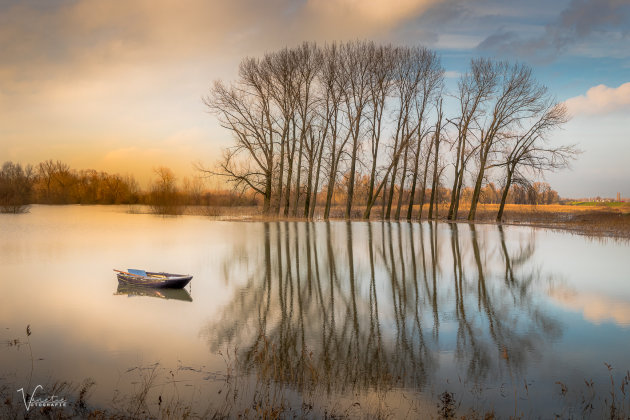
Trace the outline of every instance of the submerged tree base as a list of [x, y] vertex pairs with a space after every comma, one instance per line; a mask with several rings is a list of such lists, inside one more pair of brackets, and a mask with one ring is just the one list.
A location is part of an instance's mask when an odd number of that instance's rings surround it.
[[0, 205], [0, 213], [9, 214], [20, 214], [27, 213], [30, 207], [30, 205], [22, 204], [10, 204], [8, 205]]

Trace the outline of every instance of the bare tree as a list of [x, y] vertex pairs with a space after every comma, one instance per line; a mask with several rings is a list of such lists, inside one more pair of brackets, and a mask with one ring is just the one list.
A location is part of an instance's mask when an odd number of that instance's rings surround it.
[[45, 190], [44, 193], [44, 202], [49, 204], [56, 203], [54, 204], [67, 203], [70, 199], [70, 190], [76, 181], [70, 168], [69, 165], [58, 160], [54, 161], [51, 159], [40, 163], [37, 167], [37, 175], [43, 182]]
[[183, 210], [181, 204], [179, 191], [176, 182], [176, 178], [172, 170], [166, 167], [159, 167], [154, 170], [157, 179], [152, 183], [150, 193], [150, 203], [152, 211], [156, 214], [165, 215], [172, 215], [181, 214]]
[[[270, 114], [276, 123], [271, 125], [272, 132], [276, 133], [276, 140], [280, 145], [281, 150], [278, 186], [278, 211], [284, 193], [284, 216], [288, 216], [290, 206], [291, 188], [296, 148], [298, 142], [296, 114], [299, 102], [299, 94], [297, 66], [297, 55], [295, 51], [285, 48], [277, 52], [266, 54], [264, 63], [263, 74], [268, 74], [269, 80], [268, 86], [272, 109], [278, 111]], [[287, 178], [284, 191], [282, 189], [283, 168], [286, 156]]]
[[342, 63], [340, 75], [343, 80], [341, 84], [346, 90], [343, 96], [345, 106], [344, 110], [346, 115], [351, 142], [349, 178], [345, 214], [346, 219], [350, 217], [354, 195], [355, 174], [357, 169], [357, 162], [360, 143], [362, 126], [371, 95], [371, 76], [372, 58], [375, 47], [372, 42], [361, 41], [345, 43], [341, 47]]
[[330, 215], [330, 209], [340, 161], [343, 153], [350, 138], [351, 133], [349, 129], [344, 131], [343, 122], [343, 116], [341, 110], [342, 103], [346, 91], [345, 80], [340, 74], [343, 63], [337, 44], [333, 43], [325, 48], [324, 53], [324, 64], [322, 68], [321, 81], [325, 92], [326, 114], [328, 128], [325, 132], [327, 141], [327, 151], [328, 181], [324, 214], [324, 219], [328, 219]]
[[319, 144], [312, 132], [312, 126], [316, 113], [317, 98], [315, 95], [314, 86], [322, 61], [321, 53], [313, 43], [303, 43], [295, 52], [297, 64], [296, 101], [300, 124], [300, 144], [298, 164], [298, 174], [296, 184], [293, 215], [297, 217], [299, 199], [301, 190], [301, 178], [302, 157], [305, 156], [307, 160], [307, 181], [304, 217], [308, 215], [314, 165]]
[[485, 124], [481, 124], [478, 160], [479, 165], [467, 220], [474, 220], [486, 169], [490, 163], [489, 160], [498, 143], [505, 138], [505, 133], [520, 125], [522, 121], [527, 119], [541, 112], [546, 88], [536, 83], [532, 75], [531, 68], [523, 64], [517, 64], [511, 65], [506, 62], [499, 62], [492, 65], [499, 79], [498, 89], [494, 103]]
[[[394, 219], [399, 219], [402, 205], [407, 177], [407, 169], [410, 165], [412, 188], [411, 195], [415, 194], [415, 185], [417, 178], [419, 151], [418, 147], [424, 138], [428, 130], [426, 128], [425, 113], [427, 109], [427, 103], [436, 95], [436, 89], [442, 85], [444, 72], [436, 55], [425, 48], [412, 48], [410, 52], [412, 71], [410, 77], [413, 81], [413, 94], [410, 114], [407, 123], [412, 129], [406, 128], [407, 136], [405, 143], [403, 158], [403, 165], [399, 193]], [[410, 211], [414, 199], [410, 197], [407, 213], [407, 218], [410, 219]], [[415, 160], [410, 157], [414, 154], [413, 145], [415, 139], [418, 143], [415, 150]]]
[[580, 152], [575, 145], [550, 146], [549, 142], [548, 133], [569, 121], [566, 105], [548, 99], [543, 111], [539, 115], [523, 133], [513, 135], [505, 146], [501, 153], [503, 157], [500, 162], [490, 167], [505, 167], [505, 183], [496, 220], [501, 223], [509, 190], [513, 182], [521, 184], [528, 184], [527, 175], [522, 172], [528, 170], [540, 174], [546, 171], [566, 168], [569, 164]]
[[423, 48], [421, 51], [421, 64], [423, 71], [418, 94], [415, 103], [416, 116], [419, 126], [416, 134], [414, 159], [412, 165], [412, 176], [410, 186], [410, 193], [406, 219], [411, 221], [420, 166], [419, 166], [422, 147], [425, 139], [430, 131], [427, 116], [428, 106], [442, 85], [444, 76], [444, 70], [436, 53]]
[[[393, 85], [393, 63], [396, 58], [395, 51], [391, 46], [386, 47], [380, 46], [372, 50], [370, 73], [370, 80], [371, 100], [369, 106], [370, 118], [368, 119], [370, 126], [370, 140], [371, 164], [369, 181], [367, 195], [367, 203], [372, 203], [374, 196], [374, 192], [377, 175], [377, 165], [379, 156], [383, 126], [383, 117], [387, 100], [391, 92]], [[366, 211], [363, 218], [369, 218], [371, 211]]]
[[496, 75], [491, 61], [482, 58], [471, 60], [470, 70], [459, 79], [457, 97], [459, 104], [459, 116], [451, 122], [456, 125], [457, 131], [455, 142], [456, 149], [452, 193], [447, 219], [452, 220], [457, 219], [461, 190], [463, 186], [464, 175], [468, 161], [478, 150], [478, 144], [472, 147], [469, 136], [477, 121], [484, 111], [484, 104], [490, 97], [496, 85]]
[[24, 167], [18, 163], [9, 162], [5, 162], [0, 171], [0, 213], [22, 213], [26, 212], [31, 202], [31, 195], [34, 179], [34, 172], [31, 164]]
[[[390, 218], [398, 171], [398, 166], [400, 159], [403, 155], [402, 151], [408, 152], [409, 140], [413, 138], [418, 129], [420, 122], [413, 119], [414, 115], [413, 108], [418, 90], [418, 85], [423, 74], [422, 69], [418, 62], [417, 50], [407, 49], [400, 48], [398, 52], [394, 70], [395, 88], [394, 87], [396, 106], [395, 111], [395, 129], [393, 137], [392, 156], [392, 165], [390, 185], [388, 192], [386, 213], [384, 218]], [[403, 188], [406, 169], [405, 166], [401, 178], [401, 189]]]
[[[239, 68], [239, 80], [232, 86], [228, 87], [218, 80], [209, 95], [203, 98], [205, 104], [218, 118], [222, 126], [232, 132], [236, 141], [235, 146], [226, 150], [218, 171], [205, 171], [212, 174], [224, 175], [237, 187], [247, 187], [264, 196], [263, 211], [267, 214], [270, 210], [272, 191], [272, 181], [274, 170], [274, 133], [278, 132], [272, 112], [269, 76], [260, 61], [250, 58], [243, 60]], [[288, 130], [285, 126], [280, 136], [285, 137]], [[245, 159], [239, 160], [241, 155], [245, 155]], [[279, 184], [279, 191], [283, 187]]]

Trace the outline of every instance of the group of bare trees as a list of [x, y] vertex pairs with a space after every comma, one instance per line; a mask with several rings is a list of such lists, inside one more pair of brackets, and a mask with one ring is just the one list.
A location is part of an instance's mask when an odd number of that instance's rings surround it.
[[137, 181], [131, 176], [124, 176], [117, 174], [111, 174], [90, 169], [77, 171], [71, 168], [68, 164], [61, 161], [51, 159], [38, 163], [34, 169], [34, 178], [32, 202], [47, 204], [112, 204], [133, 203], [138, 201], [140, 191]]
[[30, 199], [34, 175], [32, 166], [22, 167], [20, 163], [5, 162], [0, 171], [0, 212], [5, 213], [21, 213], [25, 211], [30, 203]]
[[[324, 197], [323, 218], [329, 218], [335, 190], [342, 186], [345, 194], [344, 217], [349, 218], [359, 214], [368, 219], [375, 204], [380, 201], [384, 218], [422, 218], [424, 202], [429, 201], [428, 218], [437, 218], [438, 192], [447, 175], [454, 180], [447, 219], [457, 219], [463, 189], [468, 181], [473, 188], [468, 219], [474, 220], [482, 190], [490, 175], [504, 178], [500, 218], [511, 185], [528, 185], [531, 179], [542, 171], [564, 167], [577, 152], [573, 146], [554, 147], [548, 144], [548, 133], [568, 120], [566, 108], [552, 98], [547, 89], [535, 80], [528, 66], [484, 59], [473, 59], [467, 72], [461, 76], [455, 92], [447, 92], [444, 85], [444, 70], [436, 53], [423, 47], [378, 45], [368, 40], [322, 45], [310, 43], [269, 53], [259, 58], [245, 58], [240, 65], [237, 79], [229, 84], [218, 80], [203, 101], [224, 127], [234, 135], [235, 145], [227, 149], [217, 168], [209, 171], [223, 175], [238, 188], [252, 190], [263, 197], [264, 212], [292, 216], [313, 217], [319, 196]], [[360, 202], [356, 198], [357, 184], [364, 176], [369, 180]], [[448, 100], [456, 111], [452, 117], [445, 114]], [[360, 204], [362, 213], [355, 211]]]
[[110, 174], [89, 169], [78, 171], [70, 168], [68, 164], [58, 160], [46, 160], [34, 166], [17, 163], [9, 161], [4, 163], [0, 172], [0, 212], [21, 213], [26, 211], [29, 205], [33, 203], [48, 204], [117, 204], [138, 202], [140, 198], [140, 191], [136, 180], [131, 176], [122, 176], [118, 174]]
[[25, 213], [30, 204], [145, 204], [151, 206], [152, 211], [159, 214], [180, 214], [186, 206], [246, 206], [257, 205], [256, 197], [251, 194], [240, 195], [228, 190], [208, 190], [202, 177], [190, 177], [178, 178], [169, 167], [156, 167], [147, 190], [143, 189], [132, 175], [111, 174], [106, 172], [89, 169], [77, 170], [72, 168], [65, 162], [50, 159], [33, 166], [7, 161], [0, 168], [0, 213]]

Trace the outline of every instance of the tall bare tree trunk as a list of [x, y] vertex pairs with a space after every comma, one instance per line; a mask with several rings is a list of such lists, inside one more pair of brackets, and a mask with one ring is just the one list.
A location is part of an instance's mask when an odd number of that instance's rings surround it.
[[512, 178], [514, 169], [509, 167], [507, 169], [507, 174], [505, 187], [504, 187], [499, 208], [496, 219], [497, 222], [502, 222], [502, 218], [510, 187], [511, 187]]
[[[460, 178], [460, 154], [463, 152], [462, 137], [460, 134], [458, 141], [456, 152], [456, 161], [454, 173], [454, 177], [453, 186], [451, 192], [451, 199], [447, 216], [447, 220], [453, 220], [457, 218], [456, 209], [456, 204], [455, 204], [458, 200], [458, 194], [457, 194]], [[461, 168], [462, 173], [464, 168]]]
[[315, 176], [315, 180], [313, 193], [313, 197], [309, 215], [311, 219], [313, 219], [316, 206], [317, 202], [317, 198], [319, 185], [319, 181], [321, 170], [321, 163], [324, 145], [324, 136], [320, 137], [319, 151], [318, 160], [316, 172]]
[[285, 201], [284, 209], [283, 213], [285, 217], [288, 217], [290, 204], [291, 186], [294, 157], [297, 142], [295, 136], [295, 122], [293, 119], [292, 123], [293, 129], [293, 134], [291, 142], [291, 150], [288, 155], [288, 169], [286, 186]]
[[[374, 191], [376, 180], [376, 173], [381, 131], [381, 121], [385, 99], [385, 95], [383, 94], [382, 102], [378, 103], [375, 103], [374, 108], [373, 120], [374, 128], [372, 134], [372, 163], [368, 188], [367, 205], [363, 217], [365, 219], [370, 219], [371, 207], [370, 203], [372, 203], [374, 196]], [[380, 111], [377, 107], [381, 107]]]
[[[303, 217], [308, 219], [309, 214], [312, 189], [312, 182], [314, 161], [315, 157], [313, 147], [311, 147], [311, 155], [308, 160], [307, 181], [307, 185], [305, 193], [305, 199]], [[296, 205], [297, 207], [297, 202]]]
[[354, 194], [355, 173], [356, 169], [356, 165], [358, 149], [358, 132], [357, 135], [353, 140], [351, 163], [349, 178], [348, 183], [348, 188], [346, 205], [345, 214], [345, 218], [348, 219], [351, 217], [351, 212]]
[[391, 218], [391, 210], [396, 184], [396, 179], [397, 165], [396, 163], [392, 172], [389, 190], [388, 193], [386, 212], [385, 216], [386, 220]]
[[427, 155], [425, 161], [423, 177], [422, 186], [419, 203], [420, 207], [419, 209], [418, 220], [422, 219], [423, 208], [425, 199], [426, 188], [426, 184], [428, 169], [429, 161], [432, 154], [431, 152], [433, 147], [433, 139], [429, 146]]
[[456, 220], [458, 216], [459, 205], [461, 198], [461, 191], [463, 187], [463, 180], [465, 165], [463, 162], [458, 175], [457, 186], [454, 192], [455, 197], [454, 206], [453, 212], [451, 220]]
[[272, 155], [267, 158], [267, 165], [269, 169], [268, 173], [266, 174], [266, 178], [265, 191], [263, 205], [263, 214], [269, 214], [270, 210], [272, 187], [273, 159]]
[[[386, 199], [387, 187], [384, 187], [383, 189], [383, 193], [381, 199], [381, 219], [385, 219], [386, 207]], [[385, 185], [387, 184], [387, 178], [384, 179]]]
[[376, 159], [373, 159], [368, 188], [367, 206], [363, 216], [364, 219], [370, 219], [371, 207], [372, 207], [369, 203], [373, 202], [374, 194], [374, 189], [376, 173]]
[[410, 194], [407, 211], [406, 220], [410, 221], [412, 218], [413, 207], [415, 199], [416, 187], [418, 177], [419, 165], [420, 161], [419, 160], [421, 148], [422, 140], [421, 133], [419, 126], [418, 133], [417, 144], [415, 153], [413, 166], [412, 177], [410, 188]]
[[298, 206], [300, 194], [301, 184], [301, 174], [303, 150], [303, 144], [304, 136], [302, 132], [300, 135], [300, 144], [298, 154], [299, 154], [297, 168], [297, 176], [295, 193], [294, 206], [293, 215], [297, 217]]
[[437, 208], [437, 189], [439, 186], [439, 173], [438, 169], [439, 153], [439, 148], [441, 141], [441, 123], [443, 114], [442, 111], [442, 101], [440, 98], [438, 108], [438, 116], [436, 124], [436, 128], [434, 140], [435, 148], [434, 160], [432, 188], [430, 200], [430, 205], [428, 217], [430, 219], [432, 219], [433, 213], [434, 201]]
[[277, 196], [277, 201], [275, 205], [276, 206], [275, 211], [278, 214], [280, 214], [282, 196], [283, 192], [284, 163], [285, 155], [285, 141], [281, 139], [281, 148], [279, 160], [279, 171], [278, 175]]
[[470, 221], [474, 221], [476, 216], [477, 205], [479, 201], [485, 171], [486, 161], [486, 157], [483, 153], [480, 160], [480, 166], [472, 196], [471, 201], [469, 213], [467, 219]]
[[394, 139], [394, 145], [392, 158], [393, 162], [393, 169], [392, 167], [390, 186], [388, 193], [386, 215], [385, 213], [385, 218], [389, 219], [391, 214], [391, 208], [394, 194], [397, 171], [399, 156], [400, 155], [398, 151], [399, 147], [401, 132], [406, 122], [406, 118], [403, 122], [403, 114], [404, 110], [400, 109], [397, 121], [397, 125], [395, 134]]
[[335, 155], [336, 139], [336, 135], [333, 134], [332, 154], [328, 180], [326, 199], [324, 214], [324, 219], [328, 220], [329, 218], [332, 198], [334, 190], [336, 180], [337, 166], [338, 159]]
[[407, 169], [407, 160], [409, 145], [407, 141], [403, 158], [403, 165], [401, 177], [400, 188], [398, 196], [398, 200], [395, 214], [395, 218], [397, 221], [400, 217], [401, 206], [403, 201], [404, 188]]

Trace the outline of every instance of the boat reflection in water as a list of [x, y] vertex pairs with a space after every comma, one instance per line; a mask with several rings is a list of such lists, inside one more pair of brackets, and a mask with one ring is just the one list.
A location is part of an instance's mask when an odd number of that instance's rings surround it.
[[192, 302], [193, 300], [189, 292], [184, 289], [157, 289], [145, 287], [126, 285], [119, 284], [117, 290], [114, 294], [117, 295], [127, 295], [128, 297], [139, 296], [147, 296], [170, 300], [179, 300], [188, 302]]
[[[544, 310], [546, 294], [555, 279], [530, 258], [534, 255], [535, 231], [518, 230], [508, 241], [502, 227], [449, 224], [381, 222], [339, 222], [313, 223], [267, 222], [260, 242], [254, 242], [234, 251], [235, 258], [225, 262], [226, 281], [237, 278], [232, 273], [249, 273], [232, 300], [223, 308], [222, 315], [203, 330], [212, 351], [238, 347], [240, 369], [305, 392], [314, 382], [329, 394], [397, 388], [422, 392], [448, 388], [447, 380], [465, 382], [469, 390], [477, 387], [498, 390], [506, 383], [520, 387], [539, 368], [533, 366], [548, 353], [553, 342], [562, 336], [563, 325]], [[491, 403], [500, 411], [500, 400]], [[240, 255], [250, 256], [246, 261]]]

